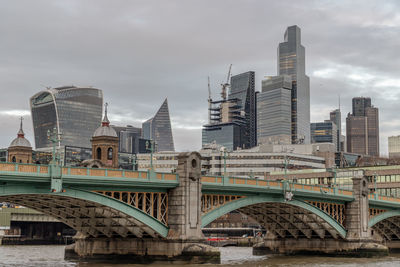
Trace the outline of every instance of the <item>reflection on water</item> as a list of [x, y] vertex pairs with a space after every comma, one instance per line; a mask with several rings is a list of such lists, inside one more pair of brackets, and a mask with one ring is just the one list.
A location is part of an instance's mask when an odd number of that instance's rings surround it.
[[[229, 266], [260, 267], [273, 267], [277, 266], [282, 267], [331, 267], [335, 266], [358, 267], [364, 266], [369, 267], [396, 267], [400, 266], [400, 254], [397, 254], [382, 258], [350, 258], [295, 256], [253, 256], [251, 248], [246, 248], [229, 247], [225, 248], [220, 248], [221, 252], [221, 258], [222, 262], [221, 267]], [[34, 267], [38, 266], [51, 267], [68, 267], [72, 266], [79, 267], [124, 267], [143, 266], [145, 265], [125, 264], [110, 264], [88, 263], [80, 263], [68, 262], [63, 260], [64, 250], [64, 246], [0, 246], [0, 266], [25, 266]], [[212, 266], [210, 265], [184, 265], [189, 267], [200, 266]], [[165, 264], [153, 264], [152, 267], [165, 266]]]

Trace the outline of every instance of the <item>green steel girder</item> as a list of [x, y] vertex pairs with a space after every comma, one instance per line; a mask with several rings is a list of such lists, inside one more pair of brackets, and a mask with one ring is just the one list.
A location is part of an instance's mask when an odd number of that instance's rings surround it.
[[369, 220], [369, 224], [368, 222], [369, 227], [372, 227], [378, 223], [386, 219], [393, 217], [400, 216], [400, 209], [396, 209], [398, 210], [393, 210], [385, 212], [375, 216]]
[[369, 207], [372, 208], [376, 208], [389, 209], [393, 210], [398, 209], [400, 208], [400, 203], [398, 202], [393, 202], [381, 200], [369, 199]]
[[302, 208], [317, 215], [325, 221], [337, 231], [342, 238], [345, 238], [347, 232], [345, 228], [329, 215], [321, 210], [305, 202], [298, 200], [285, 201], [284, 196], [258, 195], [253, 196], [249, 196], [232, 201], [224, 205], [214, 209], [212, 211], [208, 212], [202, 216], [202, 227], [204, 227], [221, 216], [238, 209], [255, 204], [264, 203], [283, 203], [294, 206]]
[[37, 194], [50, 196], [55, 195], [79, 199], [100, 204], [101, 205], [106, 206], [130, 216], [143, 223], [163, 237], [167, 237], [169, 229], [166, 225], [162, 224], [161, 222], [142, 211], [128, 204], [107, 196], [93, 192], [83, 190], [75, 188], [65, 188], [65, 192], [55, 193], [51, 193], [49, 187], [37, 186], [30, 184], [22, 184], [16, 185], [0, 185], [0, 197], [13, 196], [21, 194], [29, 194], [33, 195]]
[[[249, 195], [268, 194], [283, 195], [284, 189], [279, 186], [270, 186], [248, 185], [245, 184], [237, 185], [234, 184], [224, 185], [220, 183], [202, 183], [202, 193], [214, 193], [225, 194], [223, 193], [234, 195]], [[341, 203], [354, 201], [354, 197], [340, 194], [328, 193], [323, 192], [319, 191], [313, 191], [301, 189], [291, 188], [286, 190], [293, 192], [296, 197], [311, 198], [317, 199], [320, 201], [326, 200], [326, 202], [332, 202], [336, 203], [337, 201]]]

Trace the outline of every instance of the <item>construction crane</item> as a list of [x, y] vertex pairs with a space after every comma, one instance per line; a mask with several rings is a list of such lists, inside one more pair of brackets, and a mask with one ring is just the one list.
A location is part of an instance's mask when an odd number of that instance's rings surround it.
[[232, 64], [230, 64], [226, 83], [222, 84], [221, 85], [222, 89], [221, 96], [223, 100], [226, 100], [227, 96], [227, 90], [229, 89], [230, 85], [229, 80], [231, 73]]

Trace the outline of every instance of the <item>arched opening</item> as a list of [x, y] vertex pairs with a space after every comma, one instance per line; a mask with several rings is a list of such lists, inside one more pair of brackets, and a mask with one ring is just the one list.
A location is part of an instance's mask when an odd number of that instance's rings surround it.
[[14, 155], [12, 158], [12, 162], [16, 162], [16, 157]]
[[22, 160], [19, 160], [19, 163], [22, 163]]
[[96, 151], [96, 159], [101, 160], [101, 149], [99, 146]]
[[107, 158], [108, 160], [112, 160], [113, 158], [113, 150], [110, 146], [110, 148], [108, 148]]

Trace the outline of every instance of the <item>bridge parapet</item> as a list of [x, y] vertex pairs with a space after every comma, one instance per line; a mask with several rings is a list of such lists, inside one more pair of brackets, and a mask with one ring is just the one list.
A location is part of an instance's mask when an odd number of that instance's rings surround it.
[[203, 185], [203, 189], [208, 190], [216, 189], [221, 190], [225, 188], [234, 192], [237, 191], [272, 190], [287, 191], [301, 193], [311, 192], [316, 193], [321, 193], [325, 195], [336, 195], [348, 200], [353, 200], [353, 193], [351, 190], [347, 190], [331, 187], [327, 185], [312, 185], [296, 183], [288, 180], [279, 181], [275, 180], [274, 181], [258, 179], [253, 178], [231, 177], [225, 178], [221, 176], [202, 176], [201, 179]]
[[[179, 179], [178, 174], [168, 173], [155, 173], [155, 176], [153, 178], [149, 171], [132, 171], [128, 170], [106, 169], [93, 168], [73, 167], [61, 167], [62, 176], [80, 176], [103, 177], [130, 178], [156, 180], [178, 181]], [[17, 163], [10, 163], [0, 163], [0, 174], [9, 174], [14, 175], [18, 173], [23, 174], [28, 174], [38, 176], [46, 176], [50, 175], [50, 169], [48, 165], [29, 164]]]

